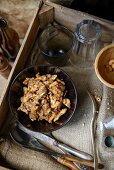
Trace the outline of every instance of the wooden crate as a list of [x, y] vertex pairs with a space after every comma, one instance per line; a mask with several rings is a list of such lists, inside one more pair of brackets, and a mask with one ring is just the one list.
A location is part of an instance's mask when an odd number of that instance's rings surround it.
[[1, 132], [0, 130], [1, 136], [4, 132], [4, 129], [6, 124], [9, 113], [8, 99], [8, 95], [9, 87], [14, 77], [26, 66], [26, 62], [30, 60], [30, 55], [29, 55], [38, 34], [39, 29], [41, 28], [41, 29], [45, 27], [46, 25], [55, 21], [60, 24], [63, 25], [69, 29], [74, 32], [76, 27], [76, 24], [80, 22], [81, 20], [86, 19], [93, 19], [102, 25], [103, 31], [103, 38], [106, 43], [111, 43], [112, 39], [114, 35], [114, 26], [113, 22], [108, 21], [79, 11], [69, 9], [53, 3], [52, 3], [48, 1], [46, 3], [42, 5], [41, 9], [39, 11], [39, 7], [32, 20], [24, 39], [15, 61], [7, 82], [1, 97], [0, 106], [0, 126]]

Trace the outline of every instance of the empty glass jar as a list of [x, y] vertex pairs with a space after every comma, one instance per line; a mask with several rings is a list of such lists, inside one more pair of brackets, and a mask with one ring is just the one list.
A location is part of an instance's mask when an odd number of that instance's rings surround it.
[[42, 32], [40, 35], [38, 40], [40, 52], [49, 63], [58, 66], [64, 66], [67, 62], [72, 54], [72, 52], [75, 40], [75, 35], [69, 30], [63, 26], [57, 25], [50, 25], [52, 26], [47, 26]]
[[83, 68], [88, 67], [94, 66], [93, 65], [95, 58], [96, 55], [99, 50], [100, 47], [98, 41], [101, 35], [101, 28], [99, 24], [96, 21], [92, 20], [84, 20], [77, 24], [75, 35], [76, 37], [76, 43], [74, 49], [74, 56], [73, 54], [70, 60], [73, 65], [79, 67]]

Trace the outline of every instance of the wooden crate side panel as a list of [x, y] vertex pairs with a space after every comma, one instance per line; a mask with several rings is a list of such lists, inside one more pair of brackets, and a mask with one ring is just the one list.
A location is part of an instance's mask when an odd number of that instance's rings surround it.
[[39, 28], [40, 25], [38, 15], [38, 11], [37, 11], [34, 16], [32, 21], [28, 29], [24, 39], [17, 56], [12, 69], [7, 82], [5, 86], [4, 90], [1, 97], [0, 106], [0, 128], [1, 128], [4, 121], [9, 107], [8, 106], [8, 92], [10, 83], [14, 76], [18, 73], [19, 73], [20, 70], [24, 68], [28, 55], [29, 54], [32, 47], [36, 38]]
[[40, 27], [41, 28], [45, 28], [45, 26], [46, 26], [54, 21], [54, 8], [50, 6], [46, 5], [43, 5], [43, 6], [39, 13]]

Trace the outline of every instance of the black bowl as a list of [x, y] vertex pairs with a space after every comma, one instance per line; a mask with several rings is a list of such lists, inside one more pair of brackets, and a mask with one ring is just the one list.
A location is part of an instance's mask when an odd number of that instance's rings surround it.
[[[9, 93], [9, 103], [11, 111], [14, 115], [16, 119], [20, 123], [25, 127], [36, 132], [38, 132], [47, 133], [58, 129], [67, 123], [70, 119], [75, 111], [77, 102], [77, 95], [75, 87], [72, 80], [71, 79], [68, 74], [61, 69], [57, 67], [44, 65], [40, 65], [42, 66], [36, 66], [27, 68], [23, 70], [16, 76], [11, 85]], [[71, 108], [67, 110], [67, 112], [63, 115], [60, 117], [58, 121], [52, 123], [48, 123], [48, 122], [44, 120], [40, 121], [31, 121], [29, 117], [26, 113], [17, 110], [21, 103], [20, 98], [21, 97], [23, 96], [23, 81], [24, 81], [26, 77], [35, 77], [36, 73], [38, 73], [38, 71], [41, 75], [50, 74], [57, 74], [59, 79], [63, 79], [64, 83], [65, 81], [65, 85], [67, 92], [66, 97], [68, 97], [70, 99], [71, 103]]]

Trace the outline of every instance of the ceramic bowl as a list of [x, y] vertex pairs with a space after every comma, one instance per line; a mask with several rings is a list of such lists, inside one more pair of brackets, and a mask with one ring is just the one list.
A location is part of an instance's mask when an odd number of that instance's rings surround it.
[[[36, 132], [40, 132], [47, 133], [56, 130], [60, 128], [64, 125], [70, 120], [74, 113], [76, 108], [77, 102], [77, 94], [75, 86], [72, 80], [68, 74], [66, 72], [59, 68], [57, 67], [44, 65], [42, 66], [36, 66], [27, 68], [23, 70], [16, 76], [11, 85], [9, 93], [9, 103], [11, 111], [14, 115], [16, 119], [17, 120], [25, 127], [32, 130]], [[67, 91], [66, 97], [67, 97], [70, 99], [71, 103], [71, 108], [67, 110], [67, 112], [63, 115], [60, 117], [58, 121], [52, 123], [48, 123], [48, 122], [43, 120], [41, 121], [31, 121], [29, 117], [26, 113], [17, 110], [21, 103], [20, 99], [23, 95], [23, 81], [24, 81], [26, 77], [35, 77], [35, 76], [39, 71], [40, 75], [51, 74], [57, 74], [59, 79], [61, 79], [65, 82], [65, 86]]]
[[114, 44], [110, 44], [112, 45], [109, 45], [103, 48], [97, 55], [95, 61], [95, 71], [97, 76], [101, 82], [107, 86], [107, 87], [114, 88]]

